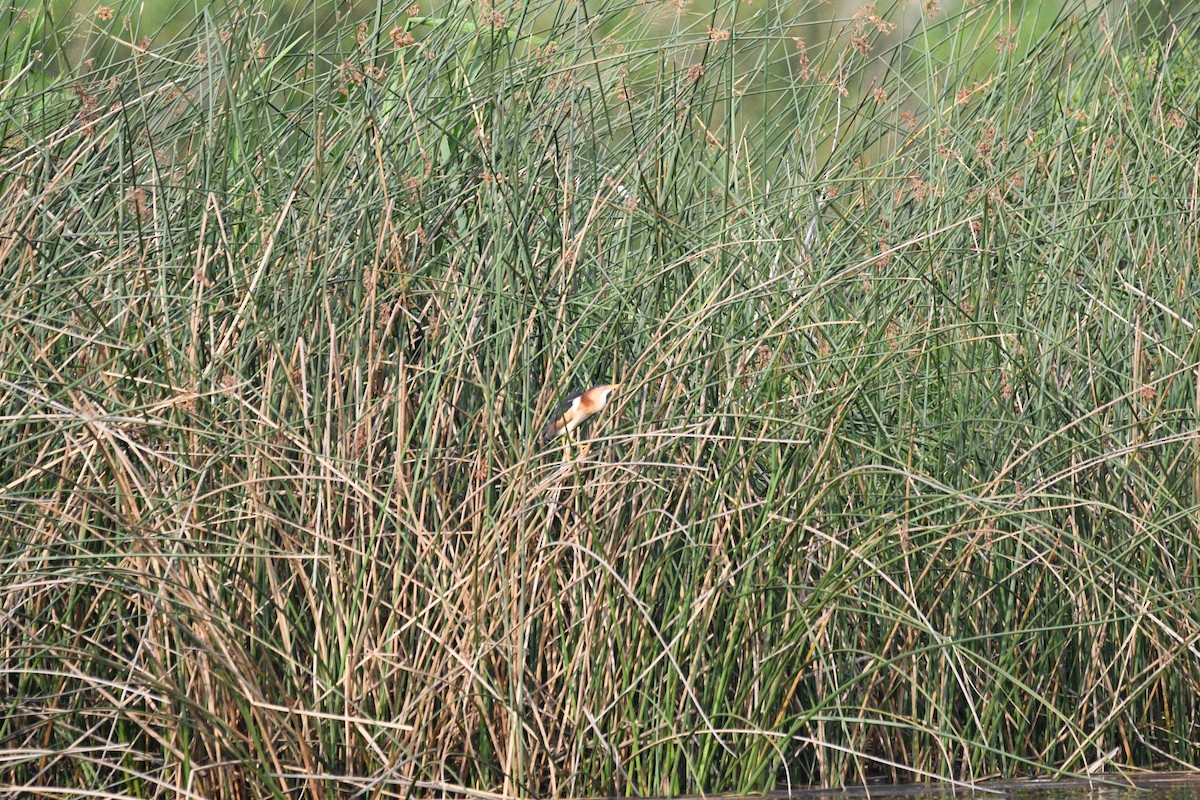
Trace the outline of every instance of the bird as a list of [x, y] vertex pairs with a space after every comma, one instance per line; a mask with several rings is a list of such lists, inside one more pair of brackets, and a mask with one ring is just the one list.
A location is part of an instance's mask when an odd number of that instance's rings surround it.
[[619, 388], [622, 384], [604, 384], [582, 391], [573, 393], [566, 399], [543, 429], [542, 438], [547, 441], [563, 435], [569, 442], [571, 434], [586, 420], [601, 411], [608, 403], [610, 395]]

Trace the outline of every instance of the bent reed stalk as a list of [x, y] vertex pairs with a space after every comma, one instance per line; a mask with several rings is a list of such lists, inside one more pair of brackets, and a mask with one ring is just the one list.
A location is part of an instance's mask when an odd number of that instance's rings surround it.
[[[1200, 315], [1197, 311], [1199, 30], [1194, 4], [1058, 5], [950, 4], [923, 13], [879, 3], [818, 23], [811, 7], [533, 2], [403, 6], [170, 10], [155, 31], [134, 4], [53, 15], [50, 6], [4, 14], [0, 191], [0, 784], [146, 797], [650, 795], [901, 781], [1190, 769], [1199, 755], [1200, 612], [1196, 608], [1200, 482]], [[569, 461], [537, 436], [558, 400], [574, 388], [622, 383]]]

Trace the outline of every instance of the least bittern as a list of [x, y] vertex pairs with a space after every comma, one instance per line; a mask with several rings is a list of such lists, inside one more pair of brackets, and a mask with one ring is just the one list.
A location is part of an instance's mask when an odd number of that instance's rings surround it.
[[612, 393], [619, 388], [620, 384], [594, 386], [586, 391], [576, 392], [569, 396], [543, 429], [543, 440], [550, 440], [563, 435], [569, 443], [572, 434], [584, 421], [598, 413], [606, 406]]

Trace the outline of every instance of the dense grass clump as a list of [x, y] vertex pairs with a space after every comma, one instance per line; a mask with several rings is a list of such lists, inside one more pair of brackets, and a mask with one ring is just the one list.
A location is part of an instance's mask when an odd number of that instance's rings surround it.
[[[765, 790], [784, 786], [1181, 768], [1200, 760], [1200, 307], [1196, 7], [1084, 4], [1030, 10], [994, 3], [852, 8], [821, 24], [800, 6], [530, 1], [284, 13], [221, 6], [167, 14], [163, 30], [143, 30], [137, 4], [54, 17], [48, 7], [5, 13], [0, 107], [0, 785], [76, 787], [107, 796], [323, 797], [660, 794]], [[624, 386], [569, 459], [536, 433], [568, 390], [618, 380]]]

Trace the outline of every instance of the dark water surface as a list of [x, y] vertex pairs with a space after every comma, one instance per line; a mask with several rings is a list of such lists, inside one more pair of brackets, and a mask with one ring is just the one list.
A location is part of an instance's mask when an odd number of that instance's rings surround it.
[[1103, 776], [1091, 782], [1078, 780], [1060, 781], [1021, 781], [980, 783], [975, 790], [959, 787], [936, 788], [925, 785], [859, 787], [838, 791], [808, 790], [770, 793], [771, 797], [800, 797], [806, 800], [834, 800], [838, 798], [868, 798], [872, 800], [910, 800], [914, 798], [971, 798], [1006, 800], [1200, 800], [1200, 774], [1176, 774], [1172, 773], [1122, 777], [1110, 775]]
[[1014, 790], [1005, 792], [1006, 797], [1016, 800], [1200, 800], [1200, 783], [1192, 783], [1185, 785], [1157, 784], [1141, 787], [1094, 786], [1090, 788], [1077, 786]]

